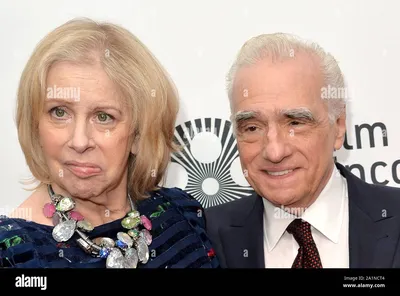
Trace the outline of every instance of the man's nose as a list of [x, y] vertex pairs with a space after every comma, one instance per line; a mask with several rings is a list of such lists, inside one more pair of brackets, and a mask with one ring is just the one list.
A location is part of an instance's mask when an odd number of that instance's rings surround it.
[[264, 159], [274, 163], [278, 163], [282, 161], [286, 157], [289, 155], [288, 138], [289, 135], [285, 135], [285, 132], [277, 126], [271, 126], [268, 130], [264, 138], [263, 145], [263, 151], [262, 155]]

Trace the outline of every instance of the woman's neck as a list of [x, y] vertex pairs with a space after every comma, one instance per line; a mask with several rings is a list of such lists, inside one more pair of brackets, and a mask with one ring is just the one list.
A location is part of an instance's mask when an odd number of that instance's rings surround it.
[[[126, 188], [126, 186], [119, 186], [108, 191], [105, 191], [98, 195], [88, 195], [84, 197], [76, 195], [72, 195], [56, 184], [52, 184], [52, 188], [55, 194], [59, 194], [70, 197], [74, 200], [75, 204], [74, 210], [80, 213], [86, 221], [90, 222], [94, 227], [111, 222], [124, 217], [131, 209], [131, 205], [128, 199]], [[48, 199], [50, 202], [50, 197], [48, 194]]]

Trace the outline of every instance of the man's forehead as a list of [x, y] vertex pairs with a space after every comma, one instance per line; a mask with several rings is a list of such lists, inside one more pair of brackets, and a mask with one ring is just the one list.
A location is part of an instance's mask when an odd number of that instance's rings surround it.
[[273, 77], [269, 77], [268, 73], [261, 71], [253, 71], [248, 69], [250, 68], [246, 68], [238, 71], [236, 78], [235, 77], [234, 89], [233, 89], [235, 97], [243, 97], [255, 96], [261, 94], [267, 94], [274, 95], [274, 94], [278, 88], [277, 81]]
[[325, 103], [321, 98], [321, 92], [320, 88], [313, 87], [315, 88], [301, 86], [295, 87], [286, 87], [271, 89], [266, 86], [264, 87], [252, 88], [251, 85], [247, 85], [248, 87], [242, 87], [234, 91], [232, 99], [233, 112], [248, 110], [261, 110], [265, 109], [265, 112], [271, 112], [280, 113], [286, 110], [302, 108], [314, 109], [318, 109]]
[[232, 102], [232, 109], [233, 113], [241, 111], [259, 111], [263, 113], [273, 113], [280, 114], [290, 110], [307, 109], [309, 110], [320, 109], [324, 103], [319, 94], [317, 93], [305, 93], [298, 91], [300, 92], [286, 93], [283, 92], [279, 93], [272, 93], [268, 92], [262, 93], [252, 96], [235, 96]]
[[316, 67], [315, 63], [310, 63], [310, 57], [304, 56], [304, 58], [300, 58], [296, 60], [286, 60], [282, 62], [277, 62], [273, 63], [267, 59], [263, 60], [251, 65], [240, 67], [237, 72], [234, 80], [233, 91], [234, 97], [250, 96], [256, 96], [261, 94], [273, 97], [283, 93], [292, 93], [319, 92], [323, 84], [323, 78], [319, 67]]
[[237, 99], [258, 97], [261, 96], [272, 99], [276, 99], [280, 97], [289, 96], [294, 98], [311, 94], [320, 94], [323, 84], [318, 81], [310, 81], [308, 82], [299, 80], [298, 82], [279, 80], [272, 78], [258, 76], [248, 77], [241, 77], [235, 81], [233, 92], [233, 98]]

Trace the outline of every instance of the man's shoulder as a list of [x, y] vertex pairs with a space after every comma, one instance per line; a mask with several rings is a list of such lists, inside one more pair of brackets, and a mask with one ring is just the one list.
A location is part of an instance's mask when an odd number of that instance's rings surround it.
[[251, 194], [251, 195], [239, 198], [232, 201], [227, 202], [213, 206], [207, 208], [205, 212], [214, 213], [225, 213], [238, 210], [245, 206], [254, 202], [254, 199], [258, 196], [255, 194]]
[[227, 224], [231, 222], [235, 217], [244, 215], [251, 210], [257, 198], [259, 198], [254, 192], [253, 194], [245, 197], [241, 197], [241, 198], [214, 206], [206, 208], [205, 211], [207, 223], [209, 225], [218, 225]]
[[400, 203], [400, 188], [388, 185], [374, 184], [364, 182], [367, 186], [366, 188], [372, 192], [376, 194], [382, 194], [385, 196], [389, 198], [396, 198], [397, 196], [397, 201], [399, 201]]
[[369, 183], [355, 175], [343, 166], [339, 165], [340, 168], [347, 182], [347, 186], [350, 202], [357, 204], [360, 208], [364, 208], [370, 211], [374, 209], [385, 209], [393, 213], [393, 214], [400, 215], [400, 188], [395, 187], [386, 185], [376, 184]]
[[387, 206], [393, 209], [397, 209], [397, 210], [400, 215], [400, 188], [384, 185], [367, 183], [363, 181], [363, 187], [365, 188], [365, 192], [368, 192], [368, 196], [369, 196], [371, 201], [382, 206], [388, 205]]

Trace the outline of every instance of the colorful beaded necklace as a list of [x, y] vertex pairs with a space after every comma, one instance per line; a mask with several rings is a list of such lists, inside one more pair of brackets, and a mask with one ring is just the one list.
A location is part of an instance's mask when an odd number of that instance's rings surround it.
[[85, 234], [95, 229], [80, 213], [74, 210], [75, 206], [75, 202], [72, 198], [53, 193], [52, 185], [47, 185], [51, 201], [44, 206], [43, 211], [45, 216], [53, 219], [54, 228], [52, 234], [53, 238], [58, 242], [67, 242], [76, 232], [78, 235], [77, 244], [87, 253], [95, 257], [100, 257], [106, 259], [106, 268], [136, 268], [139, 262], [143, 264], [147, 263], [149, 259], [149, 251], [148, 247], [152, 241], [152, 236], [149, 231], [152, 227], [151, 221], [145, 216], [140, 214], [135, 208], [131, 198], [127, 195], [131, 206], [131, 210], [121, 222], [122, 227], [128, 232], [117, 232], [117, 241], [107, 237], [99, 237], [92, 240]]

